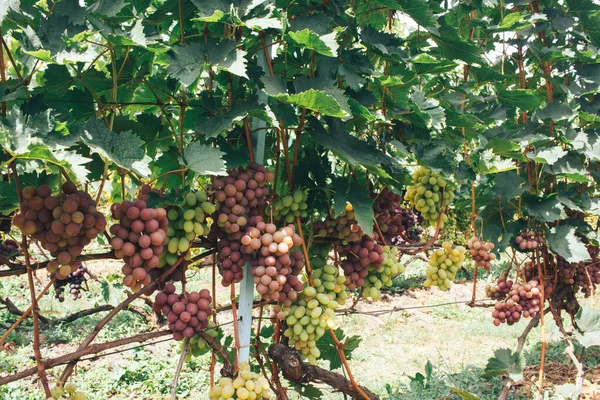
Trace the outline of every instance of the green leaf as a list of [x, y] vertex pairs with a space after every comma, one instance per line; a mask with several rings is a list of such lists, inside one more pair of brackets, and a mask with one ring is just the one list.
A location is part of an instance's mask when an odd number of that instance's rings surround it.
[[0, 3], [0, 24], [1, 24], [8, 14], [9, 11], [19, 11], [20, 5], [20, 0], [2, 0]]
[[323, 114], [323, 115], [341, 118], [345, 118], [350, 115], [344, 111], [336, 99], [331, 95], [321, 90], [310, 89], [297, 94], [287, 95], [280, 94], [274, 97], [277, 99], [288, 104], [292, 104]]
[[174, 46], [168, 53], [169, 60], [168, 61], [167, 71], [170, 76], [181, 81], [184, 85], [189, 86], [199, 77], [205, 63], [205, 49], [201, 44], [194, 43], [178, 46]]
[[540, 150], [535, 153], [528, 153], [527, 157], [532, 159], [540, 163], [546, 163], [550, 165], [554, 164], [563, 157], [569, 153], [560, 146], [554, 146], [552, 147], [544, 148]]
[[[326, 334], [317, 341], [317, 347], [320, 351], [322, 359], [330, 361], [330, 369], [333, 370], [341, 368], [342, 364], [338, 354], [336, 345], [330, 334], [327, 331]], [[356, 335], [349, 337], [345, 337], [343, 330], [339, 328], [333, 331], [334, 333], [342, 345], [346, 358], [351, 360], [352, 356], [352, 353], [359, 345], [362, 340], [360, 336]]]
[[[105, 302], [115, 307], [121, 302], [120, 297], [121, 299], [122, 290], [120, 290], [107, 280], [101, 281], [101, 291], [103, 299]], [[121, 286], [120, 284], [117, 286]]]
[[8, 215], [13, 211], [17, 210], [19, 207], [18, 195], [14, 183], [6, 182], [0, 179], [0, 214]]
[[125, 0], [97, 0], [88, 7], [87, 11], [91, 13], [106, 17], [115, 17], [126, 5]]
[[519, 30], [531, 25], [530, 21], [520, 22], [527, 16], [519, 12], [511, 12], [506, 15], [500, 24], [498, 29], [494, 30], [498, 32], [505, 31], [514, 31]]
[[453, 386], [449, 386], [450, 390], [451, 388], [453, 392], [454, 393], [459, 396], [464, 400], [481, 400], [481, 398], [471, 393], [466, 390], [458, 388]]
[[224, 153], [214, 147], [202, 144], [198, 142], [193, 142], [184, 149], [184, 156], [187, 166], [195, 172], [201, 175], [222, 175], [226, 174], [227, 170], [223, 157]]
[[522, 374], [526, 364], [525, 359], [522, 353], [514, 352], [509, 349], [497, 349], [494, 353], [494, 357], [490, 358], [485, 369], [485, 374], [492, 373], [492, 374], [499, 373], [508, 373], [510, 378], [516, 381], [522, 379]]
[[112, 161], [119, 166], [126, 169], [134, 172], [141, 176], [146, 177], [150, 175], [149, 163], [151, 159], [143, 152], [144, 143], [141, 139], [130, 131], [116, 133], [109, 130], [104, 123], [98, 120], [91, 120], [83, 130], [81, 137], [84, 143], [94, 152]]
[[333, 57], [337, 57], [337, 50], [339, 46], [335, 40], [336, 32], [332, 32], [331, 34], [320, 36], [307, 28], [302, 30], [294, 32], [289, 32], [288, 35], [296, 45], [300, 46], [326, 56]]
[[540, 198], [534, 195], [527, 194], [522, 196], [525, 206], [527, 207], [525, 211], [529, 215], [543, 222], [553, 222], [565, 218], [566, 214], [564, 210], [564, 207], [560, 202], [556, 196], [551, 196], [544, 198]]
[[394, 10], [400, 11], [410, 16], [415, 22], [424, 27], [429, 31], [433, 33], [438, 33], [436, 19], [431, 10], [427, 7], [427, 2], [420, 0], [374, 0], [373, 2]]
[[459, 59], [469, 63], [482, 63], [481, 53], [477, 47], [472, 43], [465, 40], [459, 36], [455, 28], [450, 26], [445, 21], [445, 19], [440, 19], [439, 34], [432, 34], [431, 38], [437, 45], [441, 53], [448, 59]]
[[344, 179], [336, 179], [333, 183], [335, 191], [333, 202], [335, 215], [339, 215], [345, 208], [347, 202], [353, 206], [356, 216], [357, 221], [359, 225], [367, 235], [371, 236], [373, 232], [374, 216], [373, 205], [374, 201], [370, 196], [370, 192], [363, 183], [365, 181], [357, 178], [365, 173], [359, 173], [356, 179], [352, 179], [349, 183]]
[[495, 195], [502, 198], [506, 202], [519, 196], [529, 189], [529, 184], [514, 171], [500, 172], [496, 176], [495, 184], [493, 188]]
[[50, 117], [50, 109], [34, 115], [24, 115], [21, 109], [15, 105], [5, 119], [0, 119], [0, 146], [13, 155], [20, 155], [28, 152], [33, 145], [45, 145], [47, 136], [53, 131], [54, 125]]
[[532, 110], [538, 107], [540, 103], [540, 99], [533, 90], [525, 89], [514, 89], [510, 90], [502, 90], [498, 92], [498, 100], [503, 104], [510, 107], [517, 107], [525, 111]]
[[246, 117], [250, 112], [264, 109], [254, 101], [247, 101], [247, 102], [235, 104], [231, 109], [221, 114], [209, 118], [205, 117], [200, 118], [196, 123], [196, 129], [208, 138], [214, 138], [225, 132], [232, 130], [232, 125]]
[[542, 120], [548, 119], [556, 122], [565, 119], [569, 118], [575, 115], [575, 113], [567, 104], [556, 102], [552, 102], [554, 103], [550, 103], [545, 107], [536, 111], [535, 114], [536, 117]]
[[589, 306], [582, 306], [579, 310], [575, 318], [578, 327], [585, 332], [583, 334], [578, 331], [575, 331], [575, 337], [580, 344], [586, 347], [599, 346], [600, 344], [600, 312], [594, 308]]
[[579, 262], [589, 260], [589, 254], [585, 246], [579, 237], [576, 236], [576, 228], [570, 225], [562, 224], [549, 230], [546, 234], [546, 238], [549, 248], [569, 262]]

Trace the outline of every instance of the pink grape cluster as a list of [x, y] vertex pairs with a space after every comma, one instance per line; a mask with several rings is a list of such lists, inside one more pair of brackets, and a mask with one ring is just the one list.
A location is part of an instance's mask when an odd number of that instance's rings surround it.
[[494, 320], [494, 325], [498, 326], [503, 323], [511, 325], [517, 322], [522, 318], [534, 318], [539, 314], [542, 304], [541, 289], [537, 280], [531, 280], [524, 284], [514, 283], [511, 281], [506, 282], [501, 289], [495, 291], [489, 290], [488, 297], [495, 298], [499, 300], [494, 306], [492, 313]]
[[364, 234], [358, 242], [346, 244], [338, 249], [339, 253], [342, 258], [341, 266], [346, 277], [346, 285], [348, 289], [353, 290], [364, 285], [364, 280], [368, 274], [367, 266], [376, 270], [380, 269], [384, 260], [383, 251], [383, 246], [377, 243], [377, 235], [374, 233], [372, 238]]
[[164, 249], [162, 245], [166, 244], [168, 223], [166, 210], [162, 208], [147, 208], [145, 201], [140, 200], [133, 202], [114, 203], [111, 207], [112, 217], [120, 222], [111, 226], [110, 231], [114, 236], [110, 243], [115, 252], [116, 257], [123, 259], [125, 263], [122, 269], [124, 276], [123, 283], [135, 292], [139, 291], [142, 287], [150, 284], [152, 280], [151, 270], [159, 268], [159, 257]]
[[49, 272], [55, 273], [58, 279], [66, 279], [70, 273], [77, 270], [76, 258], [82, 253], [84, 247], [105, 230], [106, 224], [105, 218], [96, 208], [96, 202], [85, 192], [79, 191], [73, 182], [67, 182], [62, 185], [62, 193], [58, 196], [53, 196], [50, 186], [43, 185], [37, 188], [30, 186], [22, 190], [23, 201], [21, 205], [22, 213], [17, 214], [14, 218], [14, 224], [21, 229], [22, 233], [35, 239], [55, 258], [48, 263], [47, 268]]
[[176, 289], [174, 285], [169, 283], [164, 290], [158, 293], [152, 306], [153, 310], [160, 312], [165, 315], [169, 324], [169, 328], [173, 333], [173, 338], [178, 341], [187, 338], [191, 338], [197, 333], [207, 328], [209, 323], [209, 317], [212, 313], [211, 306], [212, 298], [208, 290], [204, 289], [199, 292], [195, 292], [179, 294], [175, 293]]
[[257, 257], [251, 260], [253, 279], [257, 289], [263, 299], [275, 300], [289, 306], [297, 297], [297, 293], [303, 289], [303, 285], [298, 277], [304, 266], [304, 257], [302, 251], [292, 249], [302, 243], [301, 237], [295, 233], [294, 225], [289, 225], [278, 230], [275, 224], [258, 221], [255, 227], [250, 227], [242, 238], [242, 253], [249, 255], [257, 251]]
[[543, 244], [543, 239], [542, 232], [537, 232], [530, 230], [524, 231], [519, 235], [515, 238], [515, 242], [519, 250], [524, 251], [528, 251], [533, 250], [537, 248]]

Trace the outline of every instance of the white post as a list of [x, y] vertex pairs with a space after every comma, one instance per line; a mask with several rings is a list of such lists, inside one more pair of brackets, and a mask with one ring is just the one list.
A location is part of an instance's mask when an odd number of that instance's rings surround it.
[[[250, 342], [252, 329], [252, 309], [254, 293], [254, 285], [253, 278], [251, 274], [251, 266], [248, 262], [244, 269], [244, 277], [240, 284], [240, 288], [238, 318], [238, 331], [240, 348], [239, 353], [239, 362], [245, 362], [249, 361]], [[265, 132], [266, 122], [256, 118], [251, 121], [251, 129], [256, 132], [256, 145], [254, 149], [255, 161], [260, 164], [264, 163], [265, 142], [266, 130]], [[258, 64], [267, 75], [268, 73], [268, 68], [263, 50], [257, 53], [258, 59]], [[258, 97], [258, 103], [267, 104], [267, 94], [259, 90]], [[271, 45], [272, 58], [275, 51]], [[267, 38], [267, 45], [272, 42]]]

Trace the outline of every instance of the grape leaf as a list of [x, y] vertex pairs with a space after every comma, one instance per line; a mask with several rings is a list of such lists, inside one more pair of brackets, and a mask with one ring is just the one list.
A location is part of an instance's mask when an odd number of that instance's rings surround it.
[[9, 11], [18, 11], [20, 7], [20, 0], [2, 0], [2, 2], [0, 2], [0, 22], [1, 24], [8, 14]]
[[208, 138], [214, 138], [225, 132], [231, 131], [233, 123], [240, 121], [250, 113], [250, 112], [264, 109], [255, 101], [247, 101], [245, 102], [235, 104], [232, 108], [225, 112], [211, 117], [202, 117], [197, 120], [196, 125], [196, 129]]
[[519, 196], [529, 189], [529, 185], [514, 171], [500, 172], [496, 176], [495, 184], [493, 190], [496, 196], [501, 197], [505, 201], [511, 200]]
[[494, 353], [494, 357], [490, 358], [487, 363], [483, 377], [490, 376], [496, 376], [500, 374], [508, 373], [510, 378], [516, 381], [517, 380], [522, 379], [523, 374], [522, 374], [526, 363], [525, 358], [522, 353], [514, 352], [509, 349], [497, 349]]
[[192, 43], [179, 46], [175, 46], [168, 52], [169, 62], [167, 69], [168, 74], [174, 78], [180, 80], [184, 85], [189, 86], [199, 77], [205, 63], [205, 47], [197, 43]]
[[575, 332], [575, 337], [579, 343], [586, 347], [600, 346], [600, 312], [592, 307], [584, 306], [579, 309], [575, 319], [579, 328], [585, 332], [581, 333], [577, 330]]
[[510, 90], [502, 90], [498, 92], [498, 100], [503, 104], [510, 107], [517, 107], [525, 111], [532, 110], [538, 107], [540, 103], [540, 99], [533, 90], [523, 89], [514, 89]]
[[121, 10], [126, 5], [125, 0], [97, 0], [88, 7], [87, 11], [91, 13], [100, 15], [106, 17], [115, 17]]
[[557, 220], [565, 218], [566, 214], [564, 210], [564, 206], [559, 201], [556, 196], [550, 196], [546, 198], [540, 198], [534, 195], [528, 194], [522, 196], [525, 205], [527, 214], [544, 222], [553, 222]]
[[280, 94], [274, 97], [283, 102], [290, 104], [294, 104], [300, 107], [315, 111], [327, 116], [342, 118], [348, 117], [348, 113], [344, 111], [338, 102], [333, 96], [322, 90], [309, 89], [300, 93], [290, 95]]
[[189, 166], [190, 169], [199, 174], [204, 175], [222, 175], [226, 174], [227, 170], [223, 157], [224, 153], [215, 147], [204, 145], [198, 142], [193, 142], [184, 149], [185, 164]]
[[53, 129], [54, 125], [50, 117], [50, 109], [34, 115], [24, 115], [21, 109], [15, 105], [11, 110], [9, 115], [5, 118], [0, 120], [0, 144], [4, 149], [12, 154], [18, 155], [28, 152], [31, 145], [38, 144], [43, 144], [44, 140]]
[[19, 204], [17, 192], [15, 185], [13, 183], [0, 180], [0, 213], [7, 215], [19, 208]]
[[[336, 345], [328, 331], [317, 342], [317, 347], [320, 351], [322, 359], [330, 361], [330, 369], [334, 370], [342, 367], [342, 364], [337, 349]], [[359, 345], [362, 340], [361, 336], [355, 335], [346, 338], [342, 329], [339, 328], [333, 331], [334, 333], [343, 347], [344, 352], [347, 359], [352, 359], [352, 353]]]
[[336, 33], [321, 36], [307, 28], [302, 30], [288, 33], [288, 35], [292, 41], [297, 45], [316, 52], [323, 55], [331, 57], [337, 57], [337, 50], [339, 46], [335, 40]]
[[144, 142], [130, 131], [126, 131], [118, 133], [109, 130], [104, 123], [98, 120], [91, 120], [84, 128], [81, 134], [81, 138], [86, 145], [94, 152], [112, 161], [121, 167], [134, 172], [144, 177], [150, 175], [150, 170], [148, 166], [150, 159], [143, 151]]
[[583, 242], [575, 234], [576, 228], [572, 226], [563, 224], [550, 229], [546, 234], [546, 239], [551, 250], [555, 252], [569, 262], [577, 262], [589, 260], [589, 254]]

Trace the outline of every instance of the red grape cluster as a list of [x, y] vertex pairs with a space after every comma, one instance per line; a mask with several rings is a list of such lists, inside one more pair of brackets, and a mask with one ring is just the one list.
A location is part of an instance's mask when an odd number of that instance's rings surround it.
[[77, 266], [77, 270], [73, 272], [64, 280], [57, 280], [54, 282], [55, 296], [60, 302], [64, 302], [64, 287], [69, 285], [69, 292], [73, 295], [73, 299], [76, 300], [81, 298], [81, 289], [82, 285], [86, 280], [85, 274], [88, 272], [87, 267], [80, 262], [74, 262]]
[[508, 295], [512, 287], [514, 282], [511, 280], [507, 280], [501, 276], [497, 281], [495, 286], [490, 285], [486, 285], [485, 290], [487, 297], [496, 300], [501, 300], [505, 299]]
[[567, 262], [563, 257], [556, 255], [556, 262], [551, 261], [550, 265], [556, 267], [558, 271], [558, 281], [563, 284], [572, 285], [575, 283], [575, 277], [578, 270], [579, 264]]
[[495, 247], [493, 243], [489, 242], [481, 242], [478, 238], [474, 236], [467, 243], [468, 247], [471, 257], [477, 266], [485, 267], [486, 271], [490, 271], [491, 267], [491, 261], [495, 260], [496, 256], [490, 251]]
[[292, 224], [278, 230], [275, 224], [259, 221], [255, 227], [250, 227], [242, 238], [242, 253], [250, 255], [256, 251], [258, 256], [251, 260], [253, 277], [256, 287], [262, 298], [276, 300], [288, 306], [297, 299], [297, 293], [303, 289], [303, 283], [297, 278], [304, 266], [304, 257], [302, 251], [292, 249], [302, 243], [301, 237], [296, 233]]
[[402, 195], [391, 192], [386, 188], [376, 195], [373, 207], [376, 221], [386, 241], [391, 242], [396, 237], [406, 230], [403, 223], [401, 214], [396, 212], [400, 207], [400, 203], [402, 202]]
[[159, 255], [163, 252], [163, 245], [166, 244], [168, 223], [166, 210], [162, 208], [147, 208], [146, 203], [141, 200], [134, 202], [115, 203], [111, 207], [112, 217], [120, 222], [111, 226], [110, 231], [114, 236], [110, 243], [115, 252], [116, 257], [124, 260], [125, 264], [122, 268], [124, 276], [124, 284], [135, 292], [139, 291], [143, 286], [147, 286], [152, 280], [151, 270], [159, 267]]
[[524, 251], [533, 250], [537, 248], [543, 244], [543, 239], [542, 232], [537, 232], [530, 230], [524, 231], [519, 235], [515, 238], [515, 242], [519, 250]]
[[346, 285], [348, 289], [353, 290], [364, 285], [364, 278], [368, 276], [368, 271], [367, 267], [372, 267], [374, 269], [380, 269], [384, 260], [383, 251], [383, 246], [377, 243], [377, 235], [373, 233], [373, 238], [363, 235], [359, 242], [347, 244], [338, 249], [340, 255], [343, 259], [341, 263], [342, 268], [346, 277]]
[[44, 248], [55, 258], [48, 263], [47, 268], [51, 273], [56, 272], [57, 279], [66, 279], [71, 272], [77, 271], [77, 264], [73, 262], [82, 252], [84, 247], [105, 230], [106, 224], [105, 218], [96, 208], [96, 202], [85, 192], [79, 191], [73, 182], [67, 182], [62, 185], [62, 195], [53, 197], [50, 186], [42, 185], [37, 189], [32, 186], [27, 187], [22, 190], [23, 201], [21, 205], [22, 213], [17, 214], [14, 218], [14, 224], [19, 227], [24, 235], [30, 236], [39, 241]]
[[4, 242], [0, 242], [0, 257], [4, 258], [8, 260], [14, 259], [20, 252], [20, 250], [19, 246], [15, 241], [11, 240], [5, 240]]
[[243, 278], [243, 266], [251, 259], [251, 255], [241, 251], [242, 246], [240, 241], [249, 227], [255, 226], [259, 220], [259, 211], [264, 205], [265, 197], [269, 192], [266, 184], [273, 181], [274, 175], [263, 166], [252, 162], [248, 167], [231, 170], [226, 178], [213, 178], [214, 198], [216, 202], [217, 209], [213, 217], [217, 224], [213, 223], [209, 238], [219, 239], [217, 246], [218, 250], [217, 260], [222, 278], [222, 285], [227, 286], [234, 282], [240, 282]]
[[498, 301], [495, 305], [492, 314], [494, 321], [494, 325], [499, 326], [502, 322], [511, 325], [519, 321], [521, 317], [526, 318], [534, 318], [539, 314], [542, 303], [541, 290], [537, 281], [532, 280], [523, 285], [517, 283], [512, 285], [506, 299]]
[[424, 219], [420, 213], [414, 209], [399, 208], [391, 212], [395, 219], [399, 215], [404, 231], [399, 233], [399, 235], [391, 239], [390, 242], [395, 245], [399, 244], [412, 243], [418, 242], [424, 231], [422, 227]]
[[209, 323], [208, 319], [212, 312], [211, 307], [212, 298], [208, 290], [204, 289], [199, 292], [195, 292], [180, 294], [175, 294], [176, 287], [172, 284], [167, 284], [164, 290], [158, 293], [152, 306], [153, 310], [157, 312], [162, 312], [166, 317], [169, 324], [169, 328], [173, 333], [173, 338], [178, 341], [187, 338], [191, 338], [197, 333], [207, 328]]
[[314, 231], [316, 232], [317, 236], [334, 239], [335, 243], [340, 245], [344, 245], [355, 242], [360, 241], [364, 234], [356, 219], [355, 213], [351, 205], [347, 203], [346, 208], [336, 219], [328, 217], [323, 221], [316, 222], [314, 226]]
[[247, 224], [249, 216], [258, 215], [258, 208], [264, 206], [264, 197], [269, 194], [269, 189], [264, 185], [273, 181], [274, 177], [273, 173], [266, 170], [264, 166], [256, 163], [252, 163], [246, 168], [240, 168], [229, 171], [229, 175], [224, 178], [214, 178], [212, 183], [215, 191], [215, 199], [218, 204], [216, 219], [217, 224], [225, 233], [230, 234], [232, 239], [240, 240], [244, 233], [244, 229]]

